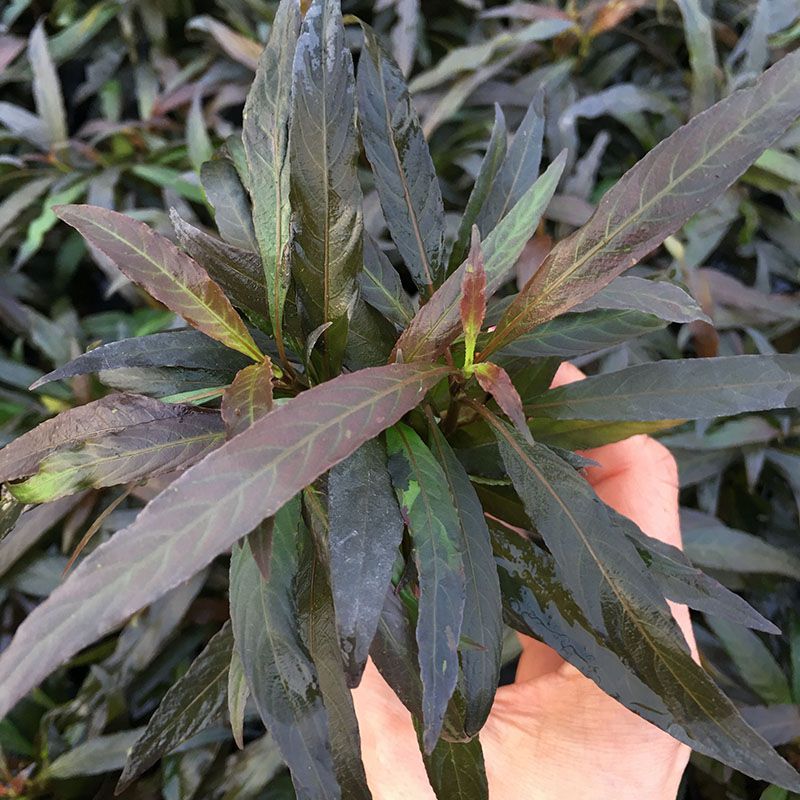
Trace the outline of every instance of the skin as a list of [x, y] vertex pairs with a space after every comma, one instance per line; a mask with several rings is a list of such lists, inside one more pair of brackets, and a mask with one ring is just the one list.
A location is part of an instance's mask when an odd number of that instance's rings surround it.
[[[549, 647], [528, 637], [520, 636], [523, 649], [514, 684], [499, 688], [490, 717], [480, 734], [491, 800], [616, 800], [633, 797], [639, 800], [674, 800], [691, 751], [686, 747], [610, 698]], [[666, 448], [647, 436], [635, 436], [625, 441], [591, 450], [585, 454], [600, 464], [585, 471], [588, 479], [601, 499], [637, 523], [646, 534], [681, 547], [678, 511], [678, 480], [676, 463]], [[369, 786], [376, 800], [436, 800], [428, 782], [409, 714], [370, 661], [360, 686], [353, 693], [361, 732], [363, 756]], [[670, 604], [674, 615], [697, 658], [687, 607]], [[582, 372], [565, 363], [556, 375], [554, 386], [582, 379]]]

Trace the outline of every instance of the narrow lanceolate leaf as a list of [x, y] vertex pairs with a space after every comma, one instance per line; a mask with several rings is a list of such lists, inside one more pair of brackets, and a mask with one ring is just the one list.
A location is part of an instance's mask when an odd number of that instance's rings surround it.
[[419, 663], [423, 686], [424, 747], [426, 752], [431, 753], [440, 735], [445, 712], [458, 678], [458, 645], [462, 627], [465, 597], [465, 577], [459, 532], [459, 520], [442, 469], [430, 451], [415, 432], [406, 425], [398, 425], [387, 432], [387, 449], [389, 456], [389, 469], [401, 509], [412, 539], [420, 589], [419, 610], [416, 633], [419, 652]]
[[250, 692], [244, 672], [243, 666], [237, 650], [234, 646], [231, 653], [228, 677], [227, 697], [228, 713], [232, 734], [235, 742], [240, 750], [244, 750], [244, 719], [247, 701], [250, 696]]
[[[317, 672], [319, 685], [328, 719], [330, 747], [336, 776], [344, 798], [355, 800], [372, 800], [362, 761], [360, 735], [352, 696], [345, 677], [336, 627], [333, 599], [326, 568], [315, 549], [314, 536], [301, 524], [302, 549], [300, 555], [300, 569], [296, 582], [297, 600], [302, 633]], [[325, 519], [317, 519], [316, 524], [325, 525]]]
[[486, 314], [486, 275], [483, 256], [481, 249], [480, 238], [477, 226], [473, 226], [470, 249], [462, 281], [462, 297], [460, 303], [460, 313], [465, 346], [464, 371], [467, 375], [471, 374], [476, 342]]
[[707, 569], [748, 573], [760, 573], [781, 575], [800, 581], [800, 559], [793, 553], [775, 546], [758, 536], [727, 527], [714, 516], [690, 509], [681, 508], [681, 528], [683, 533], [685, 550], [692, 563]]
[[632, 276], [622, 276], [617, 278], [591, 297], [572, 310], [579, 312], [600, 309], [630, 310], [653, 315], [664, 321], [684, 323], [700, 320], [710, 322], [709, 317], [704, 313], [695, 300], [679, 286], [665, 281], [655, 281]]
[[479, 228], [484, 234], [493, 230], [501, 219], [511, 210], [538, 178], [545, 121], [543, 110], [543, 95], [540, 91], [533, 98], [508, 150], [507, 154], [494, 180], [476, 221]]
[[720, 641], [748, 686], [752, 688], [766, 704], [789, 704], [793, 701], [791, 689], [786, 674], [773, 655], [759, 636], [737, 624], [723, 619], [710, 618], [706, 621]]
[[[487, 298], [491, 296], [505, 280], [527, 242], [533, 234], [557, 186], [565, 164], [566, 153], [562, 153], [552, 164], [494, 230], [482, 240], [482, 246], [487, 282]], [[405, 361], [436, 358], [458, 335], [460, 328], [459, 307], [463, 277], [467, 265], [463, 264], [452, 273], [432, 297], [418, 312], [395, 346], [395, 352], [401, 352]]]
[[196, 262], [164, 237], [156, 233], [145, 224], [119, 213], [98, 207], [83, 205], [58, 206], [54, 210], [60, 218], [78, 230], [87, 241], [109, 257], [128, 278], [141, 286], [156, 299], [181, 316], [191, 325], [210, 336], [258, 361], [262, 356], [246, 327], [221, 289]]
[[390, 233], [417, 286], [428, 296], [444, 279], [444, 210], [441, 192], [426, 140], [414, 110], [402, 72], [369, 26], [364, 25], [364, 45], [358, 71], [359, 115], [364, 147], [374, 173], [376, 186]]
[[0, 717], [54, 668], [95, 639], [108, 633], [131, 615], [202, 568], [266, 518], [273, 515], [299, 491], [416, 406], [430, 389], [448, 373], [448, 368], [418, 365], [390, 365], [345, 375], [300, 394], [253, 424], [248, 432], [227, 442], [177, 479], [141, 512], [133, 524], [96, 549], [18, 628], [17, 636], [0, 658]]
[[260, 257], [256, 254], [240, 249], [204, 232], [184, 221], [173, 209], [170, 216], [176, 235], [181, 246], [221, 287], [234, 305], [263, 317], [267, 315], [267, 301], [263, 278], [263, 271]]
[[360, 276], [361, 295], [365, 301], [397, 326], [403, 328], [411, 322], [415, 312], [414, 304], [403, 286], [399, 275], [385, 254], [371, 236], [365, 234], [364, 243], [364, 269]]
[[788, 55], [760, 77], [752, 87], [737, 91], [695, 118], [652, 150], [605, 194], [591, 220], [571, 236], [557, 244], [502, 318], [485, 353], [495, 352], [511, 340], [585, 300], [646, 255], [698, 211], [715, 200], [796, 119], [800, 110], [800, 52]]
[[[112, 432], [89, 436], [84, 431], [82, 437], [58, 448], [42, 459], [35, 474], [21, 482], [10, 485], [9, 489], [17, 499], [28, 504], [49, 502], [63, 496], [73, 494], [87, 488], [99, 488], [127, 483], [167, 473], [191, 465], [222, 443], [224, 430], [220, 417], [216, 413], [191, 406], [164, 403], [148, 398], [139, 398], [139, 405], [135, 412], [153, 413], [151, 418], [135, 421]], [[124, 414], [124, 405], [116, 414]]]
[[482, 749], [479, 738], [475, 738], [468, 742], [456, 743], [441, 739], [429, 755], [423, 754], [423, 759], [428, 778], [438, 800], [488, 800], [489, 796]]
[[[78, 452], [86, 441], [102, 440], [117, 434], [139, 430], [145, 430], [147, 426], [162, 422], [178, 422], [187, 416], [199, 414], [204, 418], [215, 418], [215, 414], [176, 404], [169, 404], [138, 395], [117, 394], [65, 411], [17, 438], [0, 450], [0, 482], [7, 482], [33, 475], [47, 457], [59, 451]], [[217, 423], [217, 433], [221, 429]]]
[[280, 337], [284, 304], [289, 282], [289, 274], [284, 252], [289, 239], [290, 226], [288, 132], [292, 67], [300, 24], [299, 0], [282, 0], [278, 7], [267, 44], [260, 58], [255, 78], [245, 104], [242, 136], [250, 174], [254, 226], [266, 281], [270, 320], [276, 335]]
[[[30, 386], [31, 391], [50, 382], [80, 375], [127, 368], [171, 367], [219, 372], [236, 372], [252, 363], [241, 354], [227, 348], [198, 331], [188, 329], [168, 331], [111, 342], [84, 353], [61, 367], [41, 377]], [[106, 398], [105, 403], [112, 399]]]
[[151, 718], [144, 732], [131, 749], [117, 787], [118, 794], [141, 774], [183, 742], [205, 729], [221, 721], [224, 717], [227, 697], [228, 675], [233, 645], [233, 638], [230, 623], [226, 623], [223, 627], [209, 642], [205, 648], [192, 663], [186, 672], [167, 692]]
[[[542, 445], [528, 443], [501, 422], [492, 422], [506, 467], [528, 515], [554, 555], [557, 575], [564, 581], [589, 626], [627, 666], [626, 670], [647, 686], [661, 699], [656, 706], [634, 704], [632, 710], [657, 724], [673, 736], [697, 750], [751, 775], [790, 787], [800, 786], [800, 776], [743, 720], [732, 703], [693, 660], [684, 639], [663, 598], [648, 573], [642, 571], [638, 553], [614, 523], [607, 509], [586, 482], [574, 469]], [[667, 714], [658, 714], [658, 707], [663, 704]]]
[[628, 524], [620, 515], [615, 515], [617, 522], [624, 521], [623, 529], [638, 551], [666, 598], [707, 614], [721, 617], [740, 625], [778, 635], [781, 631], [740, 597], [694, 566], [681, 550], [644, 534], [636, 526]]
[[240, 433], [271, 410], [273, 397], [272, 386], [272, 363], [266, 356], [264, 361], [258, 364], [253, 364], [240, 371], [223, 395], [220, 411], [229, 437]]
[[496, 354], [496, 360], [503, 365], [510, 359], [553, 356], [565, 359], [615, 346], [642, 335], [663, 329], [667, 324], [656, 315], [630, 310], [599, 309], [579, 313], [568, 313], [549, 321], [512, 341]]
[[403, 523], [386, 466], [385, 450], [380, 440], [374, 439], [365, 443], [349, 457], [331, 470], [328, 481], [329, 527], [328, 545], [332, 587], [338, 631], [348, 679], [353, 687], [360, 681], [370, 646], [378, 624], [403, 530]]
[[[642, 570], [640, 558], [632, 544], [612, 522], [607, 512], [585, 479], [544, 445], [530, 442], [486, 411], [485, 417], [492, 427], [508, 474], [530, 518], [553, 554], [560, 574], [589, 620], [602, 633], [612, 634], [629, 623], [642, 630], [642, 635], [648, 635], [645, 625], [663, 616], [665, 626], [671, 618], [665, 602], [652, 579]], [[679, 632], [673, 638], [680, 641]]]
[[[464, 729], [468, 737], [476, 734], [483, 725], [491, 709], [499, 679], [503, 631], [501, 598], [497, 572], [493, 557], [490, 535], [479, 499], [463, 466], [436, 425], [429, 425], [431, 448], [443, 471], [458, 516], [465, 573], [465, 605], [461, 634], [482, 648], [463, 648], [461, 652], [462, 679], [461, 692], [465, 700]], [[431, 755], [432, 764], [438, 760], [437, 752], [445, 743], [441, 741]], [[441, 752], [442, 758], [461, 759], [455, 755]]]
[[41, 120], [48, 145], [52, 148], [64, 147], [68, 137], [65, 108], [58, 75], [49, 50], [42, 17], [34, 27], [29, 40], [28, 51], [32, 74], [32, 90], [38, 115]]
[[202, 165], [201, 178], [206, 195], [214, 210], [214, 217], [218, 231], [223, 240], [231, 245], [249, 252], [255, 252], [257, 248], [251, 213], [249, 198], [232, 161], [226, 158], [217, 158]]
[[506, 155], [507, 137], [505, 118], [500, 106], [495, 104], [495, 118], [490, 139], [484, 157], [461, 219], [457, 235], [449, 258], [448, 273], [454, 271], [462, 262], [466, 256], [472, 227], [475, 223], [486, 199], [492, 189], [494, 181]]
[[330, 750], [327, 715], [323, 702], [316, 669], [301, 636], [294, 585], [301, 565], [299, 559], [302, 541], [298, 533], [301, 520], [298, 502], [292, 502], [277, 514], [270, 568], [270, 581], [264, 581], [246, 543], [234, 549], [231, 564], [230, 600], [235, 645], [241, 659], [247, 682], [261, 717], [290, 769], [298, 800], [328, 800], [341, 798]]
[[348, 319], [357, 291], [356, 278], [362, 266], [362, 229], [361, 192], [356, 165], [358, 154], [352, 57], [346, 45], [339, 0], [314, 0], [303, 21], [295, 55], [293, 71], [293, 108], [290, 135], [290, 175], [292, 219], [291, 269], [302, 310], [306, 334], [330, 322], [322, 336], [329, 374], [335, 374], [341, 362], [347, 337]]
[[800, 407], [800, 355], [740, 356], [653, 362], [598, 376], [546, 392], [525, 407], [528, 415], [557, 419], [657, 421], [675, 419], [703, 419], [761, 410]]
[[493, 397], [501, 409], [512, 422], [526, 441], [532, 442], [531, 432], [528, 428], [520, 397], [509, 376], [502, 368], [490, 362], [482, 362], [475, 367], [475, 376], [482, 389]]

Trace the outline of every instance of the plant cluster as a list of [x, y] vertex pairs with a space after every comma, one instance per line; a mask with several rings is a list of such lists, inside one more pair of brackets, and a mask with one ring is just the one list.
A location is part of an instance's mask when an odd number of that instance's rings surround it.
[[[800, 778], [759, 733], [757, 713], [745, 718], [717, 684], [730, 682], [726, 669], [696, 665], [665, 601], [675, 600], [705, 614], [710, 629], [761, 700], [789, 706], [797, 694], [753, 630], [777, 633], [774, 623], [728, 588], [746, 552], [750, 571], [796, 576], [798, 567], [778, 549], [711, 517], [739, 476], [722, 487], [719, 470], [740, 464], [752, 490], [774, 464], [800, 496], [791, 442], [800, 405], [800, 355], [771, 344], [796, 334], [797, 309], [703, 264], [741, 213], [748, 225], [733, 247], [764, 262], [761, 281], [798, 276], [782, 254], [793, 232], [764, 197], [773, 196], [797, 214], [793, 124], [800, 113], [800, 55], [788, 52], [764, 73], [771, 21], [754, 19], [735, 90], [717, 103], [717, 66], [703, 49], [712, 28], [695, 2], [678, 3], [689, 33], [693, 117], [680, 128], [658, 94], [621, 84], [559, 106], [558, 59], [536, 81], [548, 89], [546, 118], [542, 93], [529, 93], [510, 143], [499, 106], [480, 162], [457, 170], [440, 137], [480, 86], [546, 41], [583, 52], [646, 4], [600, 5], [577, 14], [550, 13], [454, 51], [410, 82], [425, 109], [420, 122], [404, 75], [414, 63], [400, 12], [390, 49], [368, 23], [343, 16], [338, 0], [281, 0], [244, 106], [242, 131], [214, 152], [194, 89], [186, 140], [200, 183], [163, 173], [175, 243], [137, 215], [71, 202], [85, 197], [80, 138], [67, 135], [51, 53], [40, 25], [31, 35], [29, 50], [40, 143], [67, 182], [41, 174], [4, 201], [7, 210], [49, 194], [37, 246], [23, 242], [15, 262], [23, 268], [59, 218], [74, 228], [115, 285], [141, 288], [190, 327], [146, 332], [169, 323], [161, 311], [149, 311], [135, 331], [79, 355], [42, 351], [57, 367], [32, 384], [57, 414], [0, 449], [0, 562], [10, 565], [68, 513], [73, 537], [90, 517], [101, 489], [109, 501], [85, 532], [75, 557], [120, 510], [127, 518], [27, 615], [0, 658], [0, 710], [11, 747], [28, 747], [20, 730], [41, 682], [66, 662], [94, 664], [74, 700], [43, 716], [46, 765], [24, 791], [124, 766], [117, 790], [148, 797], [143, 775], [162, 757], [176, 797], [202, 796], [188, 773], [210, 770], [231, 735], [249, 760], [233, 757], [206, 796], [254, 796], [233, 783], [238, 764], [258, 765], [257, 792], [287, 765], [297, 798], [368, 797], [350, 692], [370, 656], [415, 719], [428, 775], [438, 797], [455, 797], [450, 768], [468, 777], [464, 797], [487, 796], [478, 734], [498, 686], [509, 628], [543, 640], [625, 705], [704, 755], [777, 787], [800, 791]], [[580, 473], [587, 463], [576, 451], [641, 433], [665, 432], [697, 507], [684, 515], [688, 555], [655, 541], [599, 500]], [[136, 686], [136, 664], [152, 661], [209, 580], [230, 604], [205, 619], [226, 621], [209, 640], [209, 624], [184, 641], [178, 660], [203, 649], [154, 706], [149, 687]], [[583, 160], [575, 162], [576, 122], [610, 111], [648, 153], [621, 176], [594, 187], [607, 137], [598, 134]], [[28, 343], [64, 347], [48, 319], [24, 304], [26, 282], [11, 280], [4, 309]], [[140, 697], [143, 727], [102, 734], [117, 714], [108, 687]], [[563, 358], [601, 366], [580, 384], [548, 388]], [[664, 242], [672, 269], [623, 275]], [[211, 201], [218, 236], [173, 194], [183, 186], [184, 201]], [[678, 358], [683, 343], [663, 334], [680, 325], [700, 358]], [[26, 594], [39, 576], [21, 571], [10, 590]], [[245, 735], [253, 708], [270, 734]], [[348, 31], [363, 41], [354, 69]], [[228, 586], [218, 567], [232, 548]], [[95, 643], [124, 626], [110, 649]], [[663, 113], [656, 131], [643, 112]], [[32, 376], [18, 365], [20, 387]]]

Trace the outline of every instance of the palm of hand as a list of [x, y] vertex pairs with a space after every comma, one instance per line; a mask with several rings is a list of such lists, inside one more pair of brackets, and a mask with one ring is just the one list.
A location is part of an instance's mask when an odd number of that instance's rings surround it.
[[[489, 720], [480, 734], [491, 800], [623, 800], [674, 800], [690, 750], [617, 703], [545, 645], [521, 636], [523, 648], [514, 684], [499, 688]], [[587, 477], [602, 500], [635, 521], [645, 533], [680, 547], [676, 466], [668, 451], [652, 439], [640, 436], [586, 453], [601, 466], [589, 468]], [[409, 714], [370, 662], [354, 698], [361, 731], [363, 756], [369, 784], [375, 800], [433, 800]], [[695, 647], [687, 608], [673, 606], [673, 612], [694, 652]], [[554, 383], [563, 383], [580, 378], [578, 371], [564, 364]]]

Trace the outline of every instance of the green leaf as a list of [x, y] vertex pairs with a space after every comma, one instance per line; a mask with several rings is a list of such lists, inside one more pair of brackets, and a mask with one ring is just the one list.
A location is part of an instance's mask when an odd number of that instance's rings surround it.
[[278, 7], [267, 44], [260, 57], [254, 81], [248, 94], [244, 108], [243, 139], [251, 181], [250, 189], [253, 205], [253, 220], [266, 283], [270, 319], [278, 341], [282, 341], [283, 310], [289, 283], [289, 271], [285, 253], [290, 233], [290, 226], [288, 132], [291, 101], [292, 68], [300, 26], [300, 8], [297, 0], [282, 0]]
[[719, 618], [710, 617], [706, 621], [733, 661], [736, 668], [748, 686], [752, 689], [768, 704], [792, 703], [792, 693], [786, 676], [780, 666], [761, 639], [751, 631], [731, 621]]
[[444, 278], [444, 210], [441, 192], [427, 143], [412, 105], [408, 89], [400, 69], [369, 26], [363, 24], [364, 44], [358, 72], [358, 98], [361, 132], [367, 157], [373, 169], [376, 187], [389, 231], [413, 279], [424, 295], [429, 296]]
[[[48, 502], [90, 487], [97, 488], [122, 484], [167, 473], [187, 466], [199, 460], [222, 442], [224, 434], [220, 418], [216, 413], [131, 395], [123, 397], [109, 410], [110, 403], [99, 406], [100, 401], [91, 404], [83, 414], [78, 414], [76, 409], [66, 412], [60, 426], [48, 426], [47, 430], [55, 433], [80, 434], [77, 438], [62, 437], [55, 443], [51, 440], [50, 451], [37, 463], [34, 475], [8, 487], [19, 501], [30, 504]], [[106, 414], [93, 421], [104, 427], [92, 433], [73, 427], [75, 423], [100, 409]], [[33, 431], [28, 436], [36, 435], [30, 446], [35, 446], [39, 436], [46, 436], [46, 431]], [[42, 451], [37, 449], [31, 454], [30, 464]], [[20, 437], [13, 442], [25, 445], [25, 437]]]
[[[371, 800], [361, 756], [359, 729], [352, 698], [344, 673], [330, 585], [325, 566], [315, 551], [312, 536], [301, 524], [301, 540], [300, 567], [297, 580], [300, 623], [310, 655], [316, 668], [319, 684], [329, 723], [330, 744], [335, 772], [344, 797], [354, 800]], [[325, 527], [327, 520], [316, 520]], [[327, 529], [319, 532], [325, 538]]]
[[796, 772], [774, 752], [765, 740], [746, 724], [734, 706], [691, 658], [685, 646], [653, 647], [653, 638], [641, 636], [641, 628], [630, 632], [630, 641], [622, 634], [606, 637], [595, 631], [575, 602], [574, 593], [557, 579], [555, 562], [550, 555], [515, 533], [494, 528], [493, 539], [508, 623], [520, 631], [539, 638], [611, 696], [639, 715], [695, 749], [747, 773], [795, 789], [800, 783]]
[[695, 567], [681, 550], [644, 534], [636, 526], [629, 524], [622, 515], [614, 514], [617, 523], [623, 522], [623, 529], [634, 545], [666, 598], [707, 614], [714, 615], [741, 625], [775, 634], [781, 631], [741, 598]]
[[266, 356], [264, 361], [258, 364], [253, 364], [241, 370], [223, 395], [220, 410], [229, 438], [247, 429], [256, 421], [270, 412], [273, 404], [272, 363]]
[[117, 771], [123, 767], [129, 751], [143, 732], [142, 727], [117, 733], [91, 738], [55, 759], [44, 772], [45, 777], [61, 780], [90, 775], [100, 775], [104, 773]]
[[503, 218], [517, 203], [534, 183], [539, 175], [545, 121], [543, 112], [544, 94], [539, 90], [529, 105], [525, 115], [516, 132], [504, 160], [493, 181], [476, 221], [479, 230], [485, 234], [493, 230]]
[[24, 510], [11, 530], [0, 542], [0, 577], [4, 574], [50, 530], [59, 521], [86, 499], [87, 492], [70, 497], [65, 497], [56, 501]]
[[[442, 469], [458, 518], [465, 573], [465, 604], [461, 636], [480, 644], [482, 649], [464, 648], [460, 653], [462, 672], [461, 692], [465, 701], [464, 730], [469, 737], [475, 735], [484, 724], [491, 709], [499, 679], [503, 633], [500, 588], [492, 552], [490, 535], [484, 516], [483, 508], [466, 472], [438, 427], [430, 422], [429, 427], [431, 448]], [[448, 758], [460, 761], [458, 753], [437, 752], [444, 743], [440, 741], [430, 758], [436, 761], [442, 759], [441, 769], [445, 769]], [[476, 758], [479, 754], [473, 750], [463, 753], [465, 758]]]
[[134, 523], [116, 534], [87, 557], [52, 595], [29, 615], [0, 659], [0, 717], [54, 668], [95, 639], [109, 632], [134, 613], [202, 568], [266, 518], [273, 515], [300, 490], [415, 407], [427, 391], [448, 373], [448, 368], [419, 365], [390, 365], [345, 375], [304, 392], [254, 423], [244, 435], [234, 437], [178, 478], [140, 513]]
[[684, 419], [705, 419], [753, 411], [800, 406], [800, 355], [770, 355], [766, 356], [736, 356], [701, 359], [671, 360], [642, 364], [612, 373], [606, 373], [548, 391], [525, 406], [527, 415], [557, 419], [654, 421]]
[[146, 225], [122, 214], [97, 207], [84, 205], [58, 206], [55, 210], [60, 218], [78, 230], [87, 241], [109, 257], [124, 274], [173, 311], [184, 317], [189, 324], [226, 345], [241, 352], [257, 361], [261, 360], [262, 355], [244, 324], [221, 289], [195, 261], [183, 253], [166, 238], [156, 233]]
[[349, 683], [353, 686], [358, 684], [365, 665], [368, 652], [378, 624], [403, 530], [403, 523], [386, 466], [385, 450], [380, 440], [374, 439], [364, 444], [350, 456], [331, 470], [328, 481], [329, 521], [329, 560], [337, 625]]
[[264, 581], [246, 542], [234, 549], [231, 564], [230, 602], [235, 645], [241, 659], [247, 682], [259, 712], [290, 769], [298, 799], [339, 798], [340, 794], [330, 749], [327, 714], [323, 703], [318, 674], [300, 634], [295, 585], [301, 565], [302, 539], [298, 528], [302, 524], [298, 501], [293, 501], [277, 514], [272, 548], [269, 583]]
[[692, 96], [691, 115], [697, 115], [713, 104], [717, 95], [717, 75], [719, 70], [712, 21], [704, 12], [700, 0], [676, 0], [683, 18], [686, 40], [692, 72]]
[[462, 262], [466, 256], [469, 244], [472, 226], [476, 221], [506, 155], [507, 137], [505, 118], [499, 104], [495, 104], [495, 118], [489, 142], [483, 159], [461, 219], [455, 241], [451, 251], [448, 266], [448, 274], [455, 270]]
[[[566, 161], [566, 153], [562, 153], [550, 166], [499, 224], [482, 242], [487, 283], [487, 298], [491, 296], [508, 277], [508, 271], [512, 268], [527, 242], [535, 232], [541, 217], [556, 189]], [[452, 273], [432, 297], [417, 313], [396, 344], [395, 351], [402, 352], [405, 361], [436, 358], [458, 336], [460, 325], [459, 307], [463, 277], [466, 267], [464, 263]]]
[[234, 305], [262, 317], [267, 314], [267, 299], [264, 285], [262, 264], [258, 255], [234, 247], [194, 227], [182, 219], [173, 208], [170, 212], [170, 217], [181, 247], [199, 264], [204, 268], [211, 278], [219, 284]]
[[457, 649], [462, 627], [465, 598], [465, 576], [461, 548], [459, 519], [448, 490], [446, 477], [430, 451], [415, 432], [405, 425], [397, 425], [387, 431], [388, 466], [402, 512], [414, 546], [414, 559], [418, 574], [420, 591], [416, 638], [419, 650], [419, 664], [423, 687], [424, 744], [426, 752], [432, 751], [439, 737], [448, 703], [455, 689], [459, 665]]
[[250, 695], [242, 663], [237, 650], [234, 646], [231, 653], [228, 677], [227, 698], [228, 712], [233, 738], [240, 750], [244, 750], [244, 719], [247, 701]]
[[161, 758], [198, 733], [223, 720], [226, 706], [229, 669], [233, 644], [233, 638], [230, 624], [226, 622], [222, 629], [213, 637], [179, 680], [170, 687], [142, 733], [130, 750], [115, 792], [120, 793]]
[[193, 96], [189, 112], [186, 121], [186, 144], [190, 162], [197, 172], [201, 172], [203, 164], [211, 159], [213, 155], [213, 144], [209, 135], [203, 113], [202, 98], [202, 92], [196, 91]]
[[438, 800], [489, 800], [488, 785], [480, 740], [476, 737], [470, 741], [463, 743], [454, 743], [441, 739], [430, 754], [423, 753], [423, 761], [431, 785]]
[[733, 93], [705, 113], [699, 115], [654, 148], [604, 195], [593, 217], [582, 228], [556, 245], [501, 319], [487, 348], [486, 355], [502, 348], [510, 341], [579, 304], [635, 264], [703, 207], [713, 202], [797, 118], [800, 101], [800, 54], [794, 53], [783, 58], [748, 88]]
[[67, 145], [68, 135], [65, 107], [58, 76], [48, 46], [47, 38], [44, 29], [44, 18], [41, 18], [34, 27], [29, 39], [28, 54], [32, 72], [32, 91], [37, 112], [42, 121], [48, 145], [52, 149], [58, 149]]
[[689, 509], [681, 509], [681, 526], [683, 534], [685, 552], [692, 562], [705, 569], [747, 573], [760, 573], [782, 575], [800, 581], [800, 559], [789, 551], [776, 547], [760, 537], [728, 527], [714, 517]]
[[232, 161], [226, 158], [218, 158], [203, 164], [201, 171], [201, 180], [207, 197], [214, 210], [214, 218], [220, 235], [225, 242], [247, 252], [255, 252], [257, 248], [255, 232], [251, 215], [250, 202]]
[[356, 278], [362, 267], [362, 195], [356, 168], [358, 155], [352, 58], [346, 45], [339, 0], [314, 0], [303, 20], [294, 60], [292, 94], [293, 100], [289, 150], [292, 221], [291, 270], [302, 309], [306, 335], [323, 325], [331, 324], [322, 334], [328, 375], [336, 374], [341, 363], [347, 338], [348, 319], [357, 293]]
[[174, 191], [186, 199], [198, 203], [205, 203], [205, 194], [197, 181], [189, 178], [181, 171], [157, 164], [137, 163], [130, 167], [130, 173], [158, 187]]
[[379, 246], [369, 234], [365, 234], [364, 243], [364, 269], [359, 278], [362, 298], [373, 307], [400, 328], [404, 328], [414, 317], [415, 306], [403, 286], [399, 275]]

